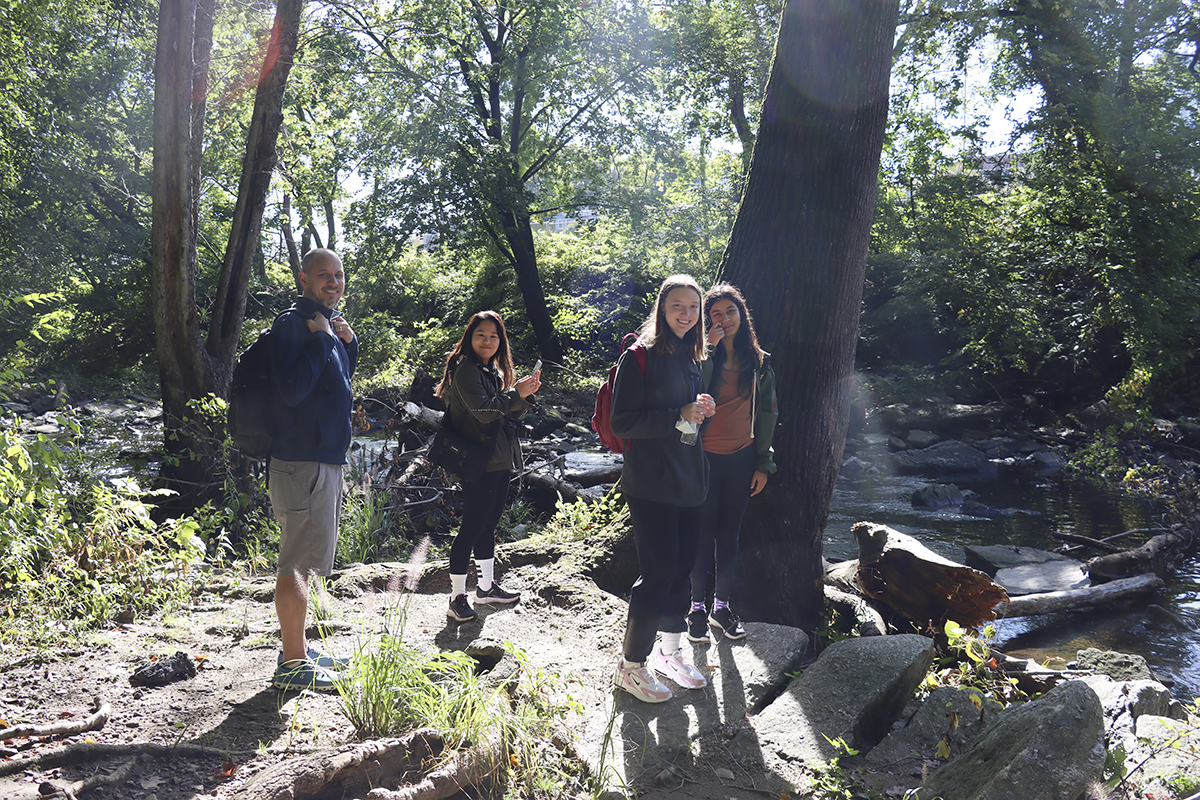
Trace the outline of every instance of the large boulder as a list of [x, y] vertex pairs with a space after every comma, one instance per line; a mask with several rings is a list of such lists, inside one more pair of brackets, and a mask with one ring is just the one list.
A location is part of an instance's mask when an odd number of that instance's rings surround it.
[[932, 640], [911, 634], [843, 640], [828, 647], [814, 664], [752, 720], [766, 766], [802, 790], [810, 784], [811, 769], [841, 754], [830, 741], [840, 739], [855, 749], [864, 750], [880, 741], [893, 724], [932, 663], [934, 652]]
[[901, 718], [884, 740], [861, 759], [861, 763], [868, 773], [885, 772], [891, 775], [906, 774], [913, 777], [902, 788], [907, 790], [919, 786], [923, 765], [960, 754], [988, 726], [994, 723], [1003, 712], [1003, 707], [995, 700], [984, 698], [982, 707], [976, 707], [977, 697], [968, 689], [943, 686], [934, 690], [907, 719]]
[[892, 454], [891, 458], [897, 472], [901, 474], [950, 474], [979, 472], [994, 468], [993, 464], [984, 452], [957, 440], [946, 440], [918, 450], [909, 450]]
[[1104, 717], [1099, 699], [1094, 691], [1081, 681], [1070, 681], [1058, 686], [1036, 701], [1008, 708], [998, 721], [974, 740], [964, 753], [948, 762], [929, 777], [922, 786], [922, 796], [941, 796], [958, 800], [1076, 800], [1101, 777], [1105, 751], [1103, 739]]

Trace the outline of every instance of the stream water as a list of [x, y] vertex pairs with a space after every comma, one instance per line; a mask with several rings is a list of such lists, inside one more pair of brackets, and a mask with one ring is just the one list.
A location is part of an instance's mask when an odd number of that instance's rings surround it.
[[[964, 545], [1004, 544], [1049, 549], [1064, 544], [1051, 534], [1055, 531], [1074, 533], [1099, 539], [1159, 524], [1157, 512], [1152, 503], [1116, 496], [1057, 476], [1043, 477], [1026, 468], [1001, 466], [993, 475], [963, 475], [938, 480], [975, 492], [979, 501], [994, 508], [1019, 509], [1019, 513], [1007, 517], [979, 518], [945, 510], [929, 511], [912, 508], [911, 493], [931, 480], [921, 477], [872, 474], [838, 480], [825, 533], [824, 550], [827, 560], [857, 558], [857, 546], [849, 531], [858, 520], [881, 523], [917, 537], [932, 550], [961, 564]], [[1077, 651], [1088, 647], [1142, 654], [1160, 677], [1171, 684], [1174, 695], [1185, 702], [1200, 696], [1200, 562], [1193, 556], [1166, 575], [1167, 589], [1157, 596], [1118, 610], [1066, 613], [997, 621], [994, 643], [1009, 654], [1043, 661], [1048, 658], [1073, 659]], [[1117, 540], [1123, 546], [1135, 546], [1145, 540], [1145, 534]], [[1079, 551], [1071, 555], [1083, 560], [1097, 553]]]

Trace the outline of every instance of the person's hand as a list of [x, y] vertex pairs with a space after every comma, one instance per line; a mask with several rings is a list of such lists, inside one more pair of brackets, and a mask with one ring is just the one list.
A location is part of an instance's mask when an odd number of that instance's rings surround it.
[[307, 321], [309, 332], [322, 332], [331, 335], [335, 335], [328, 319], [319, 312], [317, 312]]
[[716, 407], [714, 398], [710, 395], [706, 393], [696, 395], [696, 401], [703, 409], [705, 417], [712, 417], [715, 413], [715, 409]]
[[519, 395], [524, 399], [526, 399], [540, 388], [541, 383], [539, 374], [522, 377], [516, 381], [515, 387]]
[[714, 346], [720, 342], [724, 338], [725, 332], [723, 328], [719, 326], [714, 325], [709, 328], [707, 335], [707, 341], [710, 346]]
[[768, 479], [767, 474], [760, 471], [754, 471], [751, 482], [751, 497], [762, 491], [766, 484]]
[[332, 322], [332, 332], [345, 343], [348, 344], [352, 342], [354, 338], [353, 330], [344, 317], [337, 317]]
[[680, 418], [696, 425], [701, 424], [705, 417], [704, 407], [699, 402], [693, 402], [682, 407], [680, 411]]

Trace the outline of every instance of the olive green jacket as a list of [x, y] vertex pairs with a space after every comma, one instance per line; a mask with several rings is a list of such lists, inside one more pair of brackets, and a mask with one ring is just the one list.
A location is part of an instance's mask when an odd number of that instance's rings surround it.
[[465, 437], [485, 448], [491, 439], [494, 425], [498, 422], [500, 427], [487, 471], [509, 470], [515, 472], [523, 468], [523, 459], [514, 423], [533, 405], [520, 396], [516, 388], [500, 391], [501, 377], [494, 368], [485, 366], [472, 355], [465, 355], [454, 370], [450, 386], [444, 398], [452, 426]]
[[[763, 364], [757, 371], [752, 396], [752, 434], [757, 452], [755, 471], [770, 475], [775, 474], [776, 468], [773, 458], [772, 440], [778, 419], [775, 375], [770, 364], [770, 353], [763, 352]], [[704, 385], [713, 393], [713, 360], [709, 358], [701, 362]], [[714, 393], [714, 399], [719, 400]]]

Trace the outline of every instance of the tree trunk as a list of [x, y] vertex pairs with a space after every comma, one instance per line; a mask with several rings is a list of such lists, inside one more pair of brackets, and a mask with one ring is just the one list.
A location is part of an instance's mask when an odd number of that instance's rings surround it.
[[166, 456], [160, 477], [189, 504], [210, 491], [224, 420], [203, 418], [188, 408], [188, 402], [210, 394], [226, 394], [243, 317], [252, 261], [257, 246], [266, 194], [275, 160], [275, 143], [282, 120], [282, 94], [296, 45], [302, 0], [280, 0], [255, 103], [231, 235], [218, 284], [207, 343], [202, 344], [195, 290], [196, 270], [196, 214], [203, 125], [203, 96], [207, 86], [208, 49], [211, 45], [213, 0], [162, 0], [155, 65], [155, 113], [152, 243], [152, 306], [163, 399]]
[[896, 1], [854, 0], [832, 5], [811, 0], [790, 0], [784, 12], [747, 184], [721, 268], [723, 277], [743, 288], [765, 346], [772, 350], [783, 414], [775, 439], [778, 469], [762, 496], [752, 499], [743, 529], [735, 600], [746, 618], [812, 628], [822, 617], [822, 535], [844, 448], [866, 256], [887, 108], [892, 45], [898, 10]]
[[534, 333], [541, 357], [548, 362], [561, 363], [563, 358], [562, 346], [548, 309], [538, 270], [530, 219], [527, 213], [503, 210], [501, 214], [504, 226], [503, 232], [531, 328]]
[[279, 0], [269, 43], [259, 79], [231, 230], [218, 283], [216, 299], [206, 346], [213, 359], [217, 374], [214, 390], [223, 396], [228, 393], [233, 358], [239, 341], [253, 261], [258, 246], [267, 193], [278, 158], [276, 145], [283, 118], [283, 94], [296, 51], [303, 0]]
[[[200, 396], [209, 382], [209, 366], [200, 342], [195, 293], [196, 220], [195, 199], [198, 189], [192, 161], [200, 146], [194, 142], [193, 85], [206, 85], [206, 76], [194, 75], [197, 0], [164, 0], [160, 5], [155, 67], [155, 86], [152, 227], [152, 308], [163, 401], [168, 454], [177, 455], [184, 445], [176, 434], [183, 432], [187, 400]], [[167, 478], [179, 467], [168, 457], [162, 470]]]

